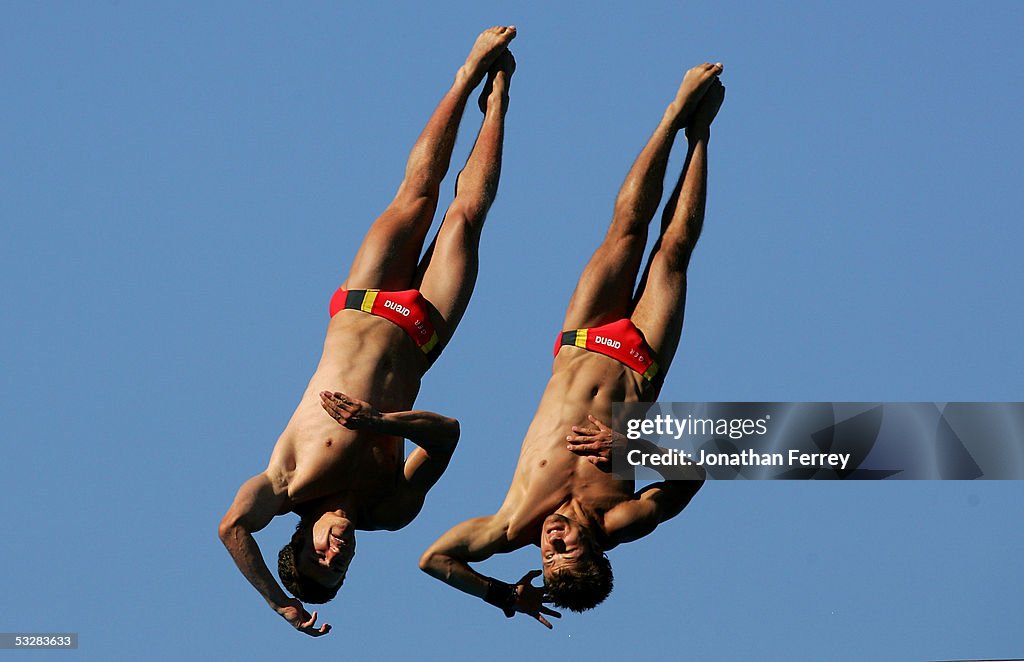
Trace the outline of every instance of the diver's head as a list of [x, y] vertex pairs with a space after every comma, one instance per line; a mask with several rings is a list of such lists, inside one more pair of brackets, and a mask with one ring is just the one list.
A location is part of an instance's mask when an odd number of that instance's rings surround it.
[[349, 566], [355, 553], [355, 527], [349, 519], [335, 512], [328, 512], [315, 521], [310, 518], [301, 519], [289, 543], [281, 549], [278, 559], [278, 573], [283, 585], [299, 600], [306, 603], [324, 603], [333, 599], [343, 583]]
[[542, 525], [540, 543], [546, 592], [555, 605], [578, 612], [591, 609], [601, 603], [612, 591], [613, 576], [609, 560], [587, 527], [566, 516], [554, 514], [546, 518]]

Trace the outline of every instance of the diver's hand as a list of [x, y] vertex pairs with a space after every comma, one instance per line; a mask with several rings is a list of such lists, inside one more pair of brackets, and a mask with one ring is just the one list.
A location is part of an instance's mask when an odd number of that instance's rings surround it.
[[549, 629], [553, 629], [551, 624], [544, 615], [560, 618], [562, 614], [544, 606], [551, 601], [546, 599], [544, 588], [532, 586], [532, 580], [543, 573], [539, 569], [527, 573], [515, 584], [516, 598], [513, 606], [516, 612], [527, 614]]
[[600, 468], [605, 469], [610, 466], [612, 455], [614, 451], [625, 447], [626, 439], [622, 434], [615, 431], [590, 414], [588, 418], [592, 427], [572, 426], [573, 435], [568, 435], [566, 439], [569, 443], [568, 450], [580, 456], [586, 457], [591, 463]]
[[290, 599], [284, 604], [274, 610], [299, 631], [314, 637], [318, 637], [326, 634], [331, 631], [331, 626], [324, 622], [318, 629], [315, 624], [317, 617], [317, 612], [315, 611], [310, 615], [299, 600], [294, 599]]
[[329, 415], [346, 428], [355, 430], [366, 429], [371, 429], [381, 420], [381, 413], [368, 403], [339, 392], [322, 391], [320, 395], [322, 407]]

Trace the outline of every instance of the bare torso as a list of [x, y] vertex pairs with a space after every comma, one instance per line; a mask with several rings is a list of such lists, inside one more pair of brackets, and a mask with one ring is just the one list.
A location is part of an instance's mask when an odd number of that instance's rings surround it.
[[[303, 504], [329, 496], [355, 502], [363, 513], [395, 490], [404, 460], [403, 439], [362, 430], [354, 431], [341, 426], [322, 409], [319, 393], [323, 391], [339, 391], [372, 403], [383, 411], [408, 410], [415, 399], [428, 362], [402, 329], [387, 320], [358, 311], [341, 310], [330, 321], [321, 360], [287, 426], [278, 439], [269, 462], [267, 472], [279, 490], [286, 491], [289, 503], [286, 510], [301, 510]], [[377, 528], [363, 517], [358, 528]]]
[[536, 543], [541, 523], [551, 513], [574, 513], [600, 537], [605, 549], [610, 549], [615, 542], [604, 538], [603, 516], [617, 504], [634, 498], [634, 482], [616, 479], [612, 474], [597, 468], [584, 457], [568, 451], [566, 437], [573, 425], [588, 426], [588, 414], [609, 422], [612, 418], [612, 403], [650, 400], [655, 395], [653, 388], [631, 369], [609, 357], [574, 347], [563, 347], [554, 361], [553, 372], [523, 443], [519, 459], [506, 500], [499, 511], [509, 523], [508, 540], [515, 546]]

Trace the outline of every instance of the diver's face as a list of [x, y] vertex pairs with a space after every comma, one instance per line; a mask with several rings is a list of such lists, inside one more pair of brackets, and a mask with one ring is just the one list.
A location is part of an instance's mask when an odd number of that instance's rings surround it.
[[573, 520], [557, 514], [553, 514], [546, 518], [542, 525], [540, 545], [545, 576], [565, 569], [571, 571], [578, 561], [586, 557], [590, 551], [590, 542], [585, 531], [581, 525]]
[[348, 519], [334, 513], [326, 513], [312, 527], [310, 531], [311, 538], [303, 548], [297, 566], [298, 570], [305, 576], [323, 585], [333, 587], [341, 583], [354, 556], [356, 547], [355, 536], [355, 528]]

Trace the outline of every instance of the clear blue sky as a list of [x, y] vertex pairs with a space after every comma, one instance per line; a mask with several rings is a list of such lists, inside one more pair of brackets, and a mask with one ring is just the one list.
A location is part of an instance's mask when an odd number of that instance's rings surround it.
[[[695, 659], [919, 659], [1024, 656], [1021, 622], [1023, 483], [711, 483], [682, 515], [648, 538], [613, 552], [617, 589], [600, 610], [563, 618], [551, 633], [524, 617], [508, 622], [493, 609], [443, 586], [415, 568], [418, 554], [448, 526], [498, 507], [549, 368], [551, 345], [575, 279], [606, 227], [617, 186], [689, 65], [722, 60], [728, 95], [711, 140], [708, 221], [694, 260], [683, 345], [662, 394], [665, 400], [854, 401], [1022, 400], [1023, 344], [1020, 175], [1024, 5], [1009, 2], [833, 5], [722, 3], [420, 3], [392, 4], [111, 3], [4, 3], [0, 9], [0, 272], [3, 276], [0, 391], [3, 431], [0, 514], [1, 631], [80, 631], [79, 653], [36, 654], [31, 659], [423, 659], [634, 658], [687, 653]], [[340, 599], [320, 610], [336, 630], [315, 641], [295, 633], [245, 583], [216, 538], [215, 527], [241, 481], [262, 469], [320, 354], [330, 295], [345, 273], [361, 235], [393, 194], [412, 142], [481, 28], [511, 22], [520, 27], [501, 190], [485, 230], [478, 290], [457, 337], [425, 380], [419, 405], [460, 418], [464, 442], [417, 521], [399, 533], [361, 534], [358, 557]], [[511, 580], [538, 563], [531, 548], [484, 566], [484, 572]], [[294, 522], [282, 517], [258, 537], [272, 559]], [[479, 119], [469, 110], [455, 160], [464, 159]]]

